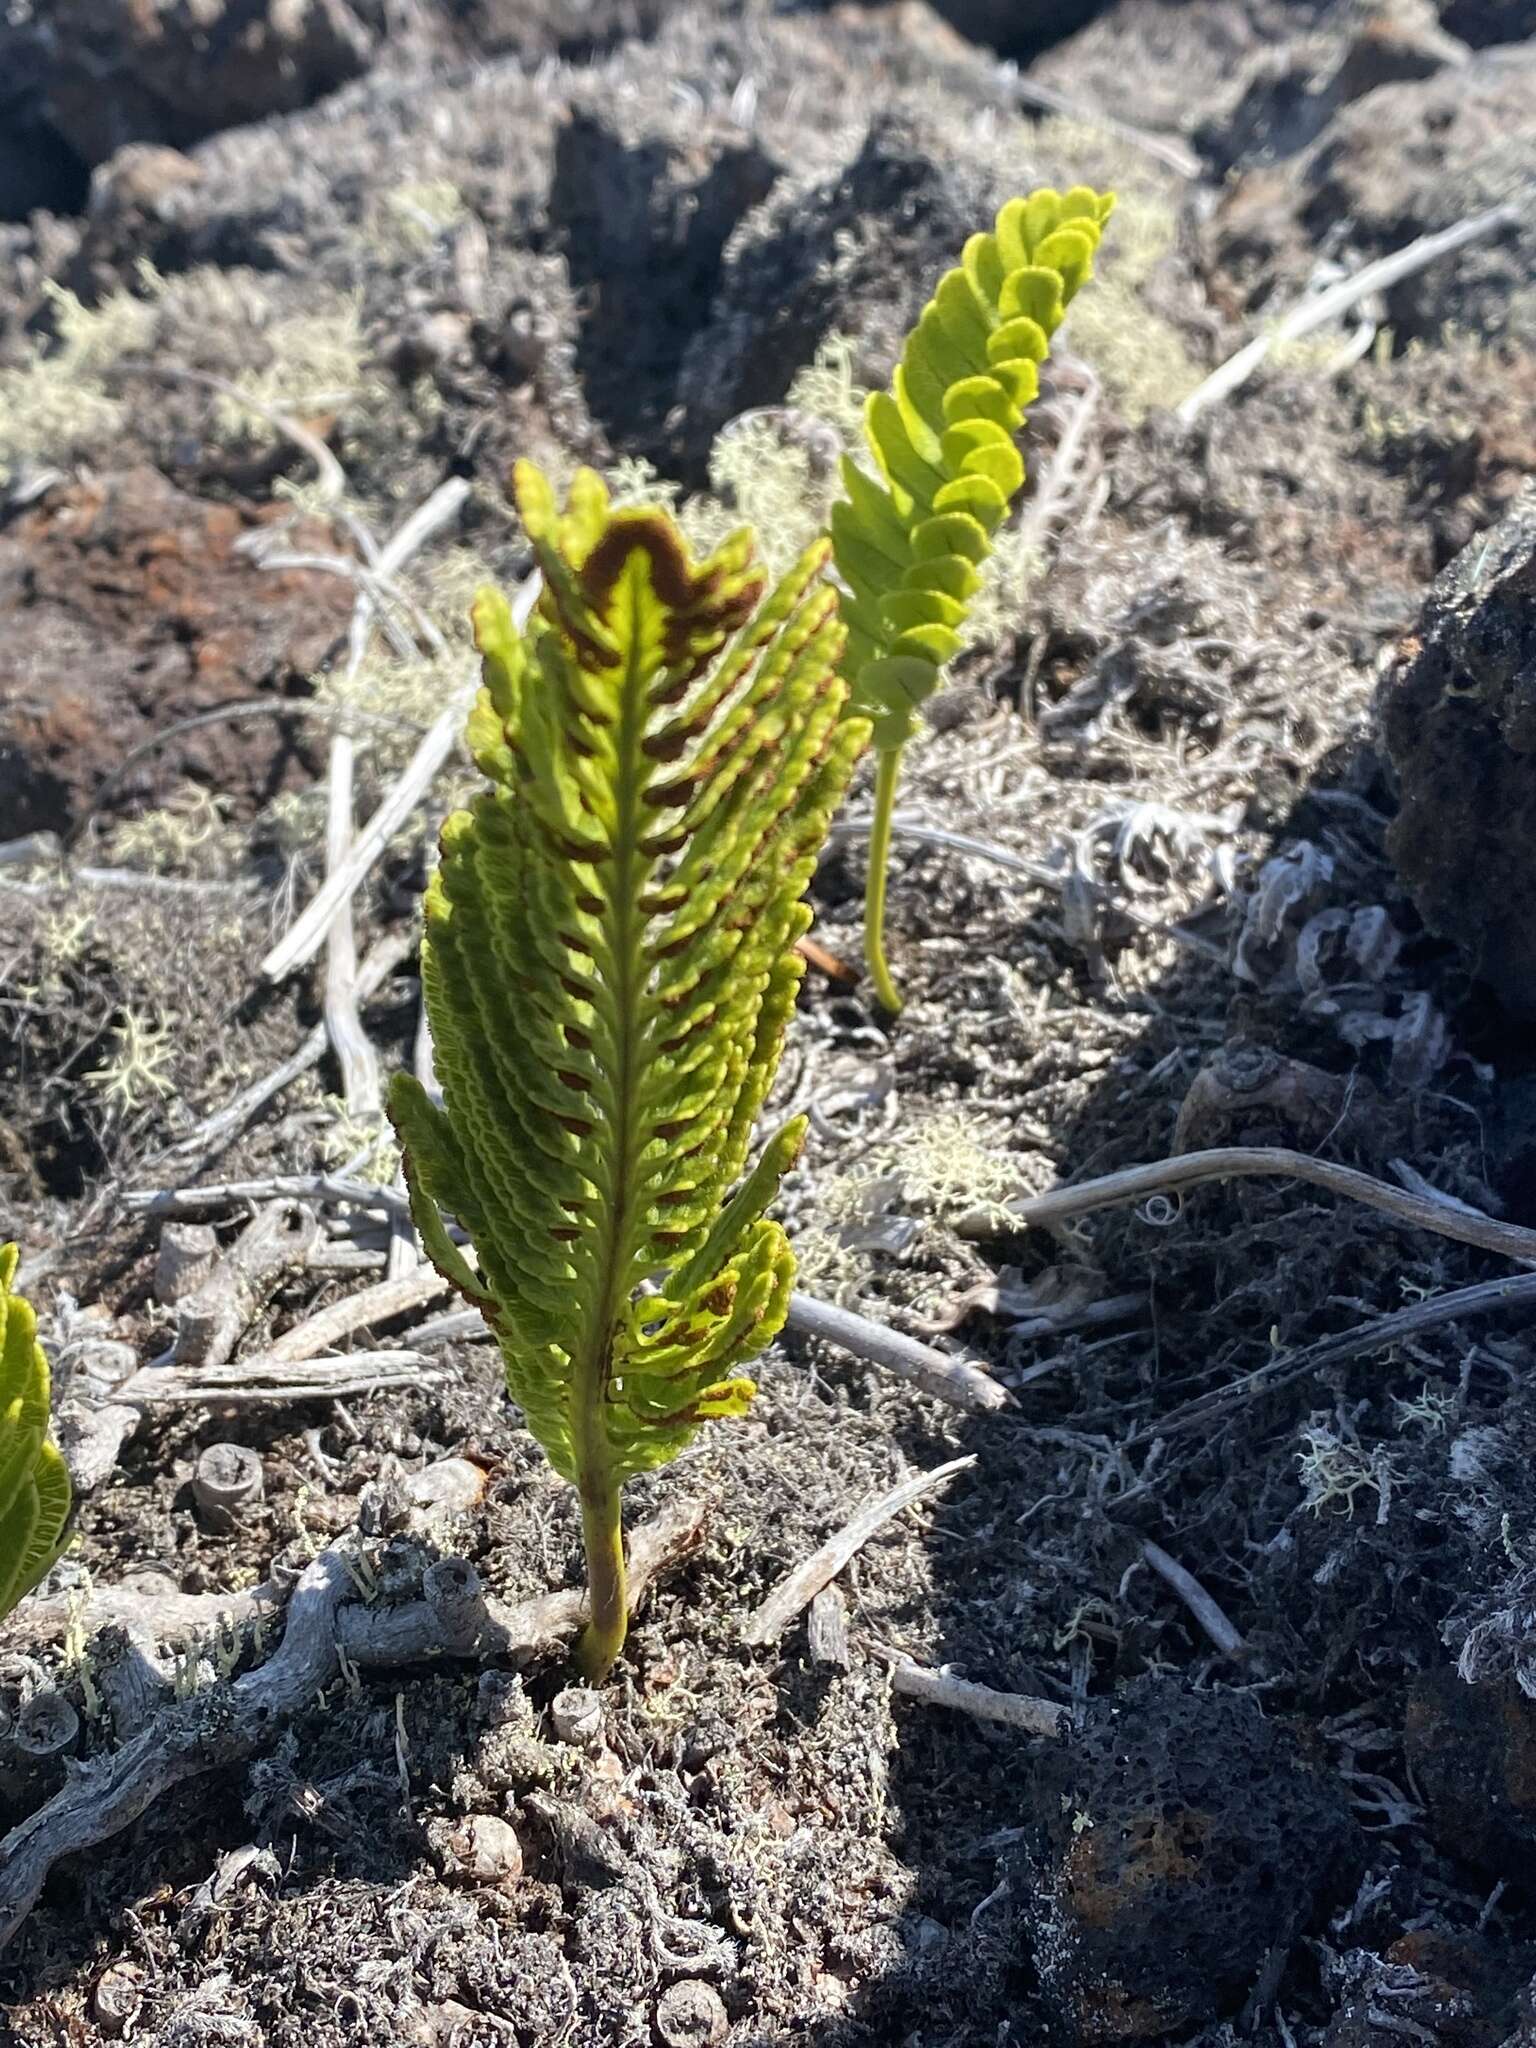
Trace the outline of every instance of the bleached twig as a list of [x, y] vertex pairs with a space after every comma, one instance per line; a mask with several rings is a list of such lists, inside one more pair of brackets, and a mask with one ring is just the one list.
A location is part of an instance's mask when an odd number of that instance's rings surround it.
[[911, 1476], [861, 1510], [775, 1588], [747, 1620], [740, 1639], [749, 1647], [763, 1647], [776, 1642], [796, 1616], [839, 1574], [860, 1548], [902, 1511], [959, 1472], [972, 1467], [977, 1461], [973, 1453]]
[[1248, 1654], [1245, 1639], [1214, 1598], [1187, 1569], [1156, 1543], [1147, 1538], [1142, 1545], [1142, 1554], [1146, 1563], [1180, 1599], [1216, 1648], [1227, 1656], [1240, 1660]]
[[[340, 1064], [346, 1113], [359, 1123], [379, 1116], [383, 1107], [379, 1061], [361, 1022], [356, 938], [350, 890], [340, 901], [326, 931], [324, 1023]], [[457, 516], [471, 487], [464, 478], [450, 478], [438, 487], [385, 542], [371, 571], [379, 579], [393, 578], [422, 546]], [[326, 873], [332, 877], [347, 864], [353, 842], [356, 741], [345, 727], [331, 735], [327, 775]], [[360, 586], [352, 614], [344, 683], [352, 683], [365, 660], [378, 605], [369, 587]], [[433, 628], [437, 652], [445, 644]]]
[[1182, 178], [1199, 177], [1202, 168], [1199, 156], [1178, 138], [1141, 129], [1113, 115], [1076, 100], [1041, 81], [1024, 76], [1010, 76], [1010, 82], [1020, 101], [1082, 125], [1101, 129], [1165, 165]]
[[1061, 1733], [1067, 1721], [1067, 1710], [1039, 1697], [1004, 1692], [924, 1667], [905, 1657], [896, 1657], [890, 1666], [892, 1692], [924, 1703], [947, 1707], [975, 1718], [998, 1723], [1036, 1737], [1052, 1737]]
[[[263, 977], [276, 983], [313, 957], [340, 905], [356, 891], [389, 842], [421, 800], [450, 755], [463, 726], [468, 687], [454, 698], [424, 735], [402, 773], [358, 835], [345, 862], [326, 881], [303, 914], [260, 964]], [[519, 624], [525, 622], [538, 593], [537, 575], [528, 577], [514, 595], [512, 610]]]
[[972, 1413], [993, 1413], [1014, 1405], [1009, 1391], [980, 1368], [834, 1304], [826, 1303], [797, 1290], [792, 1293], [785, 1327], [799, 1335], [828, 1342], [896, 1377], [906, 1379], [931, 1396]]
[[135, 1407], [198, 1406], [229, 1408], [351, 1398], [384, 1390], [414, 1388], [441, 1383], [448, 1375], [431, 1366], [419, 1349], [379, 1349], [332, 1357], [276, 1358], [263, 1354], [208, 1367], [167, 1365], [143, 1367], [113, 1392], [116, 1404]]
[[[320, 1061], [330, 1041], [323, 1021], [312, 1029], [288, 1059], [246, 1088], [229, 1103], [209, 1115], [167, 1149], [165, 1158], [196, 1158], [204, 1167], [232, 1142], [270, 1100]], [[364, 958], [358, 971], [357, 994], [362, 1002], [372, 997], [416, 946], [416, 934], [406, 928], [380, 938]]]
[[1126, 1450], [1198, 1426], [1209, 1426], [1220, 1412], [1284, 1387], [1305, 1376], [1332, 1370], [1367, 1352], [1385, 1350], [1451, 1324], [1511, 1310], [1528, 1314], [1536, 1305], [1536, 1272], [1526, 1272], [1475, 1283], [1434, 1295], [1291, 1352], [1281, 1352], [1241, 1378], [1225, 1384], [1160, 1415], [1153, 1426], [1124, 1440]]
[[1385, 290], [1444, 256], [1518, 221], [1521, 210], [1508, 201], [1420, 238], [1372, 262], [1326, 290], [1304, 297], [1290, 312], [1230, 357], [1184, 398], [1175, 411], [1186, 425], [1244, 385], [1276, 346], [1301, 338], [1330, 322], [1374, 292]]
[[431, 1267], [401, 1278], [390, 1278], [342, 1298], [281, 1335], [263, 1352], [263, 1359], [274, 1364], [314, 1359], [323, 1355], [344, 1336], [392, 1320], [447, 1293], [449, 1284]]
[[1042, 482], [1022, 513], [1017, 541], [1022, 553], [1032, 554], [1042, 547], [1054, 526], [1064, 515], [1078, 491], [1081, 451], [1089, 427], [1096, 414], [1102, 390], [1099, 378], [1085, 362], [1077, 366], [1087, 380], [1072, 406]]
[[244, 1204], [284, 1198], [380, 1210], [389, 1213], [409, 1209], [405, 1198], [388, 1188], [338, 1175], [320, 1174], [276, 1176], [178, 1189], [142, 1189], [126, 1191], [121, 1198], [126, 1209], [141, 1215], [201, 1217]]
[[1197, 1151], [1129, 1168], [1034, 1196], [1012, 1198], [1003, 1205], [1015, 1222], [1027, 1227], [1053, 1225], [1099, 1209], [1210, 1181], [1246, 1177], [1280, 1177], [1300, 1180], [1389, 1215], [1412, 1226], [1522, 1262], [1536, 1261], [1536, 1230], [1496, 1220], [1449, 1198], [1430, 1197], [1385, 1183], [1359, 1171], [1280, 1147], [1224, 1147]]

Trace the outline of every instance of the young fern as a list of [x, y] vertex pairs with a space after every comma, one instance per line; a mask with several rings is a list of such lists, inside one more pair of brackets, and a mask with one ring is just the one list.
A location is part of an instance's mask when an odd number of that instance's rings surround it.
[[1064, 194], [1045, 188], [1006, 204], [991, 231], [970, 238], [959, 265], [944, 276], [906, 342], [890, 391], [870, 395], [864, 429], [879, 479], [846, 457], [841, 471], [845, 493], [831, 511], [835, 566], [849, 593], [842, 607], [849, 638], [842, 666], [854, 714], [871, 719], [878, 759], [866, 907], [866, 954], [880, 1000], [892, 1013], [901, 1007], [883, 951], [886, 871], [901, 752], [914, 727], [914, 715], [961, 644], [961, 631], [995, 534], [1025, 478], [1015, 439], [1038, 389], [1037, 368], [1070, 301], [1087, 278], [1114, 197], [1077, 186]]
[[[592, 1601], [581, 1661], [594, 1678], [613, 1664], [627, 1627], [619, 1494], [626, 1478], [672, 1459], [705, 1419], [742, 1413], [755, 1389], [744, 1367], [783, 1325], [794, 1264], [782, 1229], [763, 1215], [802, 1142], [803, 1118], [780, 1130], [746, 1172], [752, 1127], [772, 1081], [803, 965], [794, 944], [811, 920], [802, 895], [869, 724], [848, 716], [838, 664], [845, 637], [820, 544], [767, 596], [745, 531], [696, 563], [670, 517], [657, 509], [615, 511], [595, 474], [579, 472], [562, 512], [542, 474], [519, 463], [514, 492], [544, 580], [539, 606], [522, 633], [498, 593], [482, 591], [473, 614], [484, 675], [468, 738], [489, 787], [447, 823], [426, 906], [423, 983], [444, 1107], [408, 1076], [394, 1080], [390, 1109], [405, 1151], [414, 1219], [433, 1262], [486, 1316], [502, 1348], [510, 1390], [555, 1468], [579, 1490]], [[476, 1265], [455, 1244], [439, 1211], [451, 1211], [472, 1241]]]
[[63, 1458], [48, 1435], [50, 1416], [50, 1379], [48, 1363], [36, 1336], [36, 1316], [29, 1303], [11, 1291], [19, 1256], [15, 1244], [0, 1245], [0, 1618], [7, 1614], [44, 1574], [60, 1553], [71, 1502], [71, 1489]]

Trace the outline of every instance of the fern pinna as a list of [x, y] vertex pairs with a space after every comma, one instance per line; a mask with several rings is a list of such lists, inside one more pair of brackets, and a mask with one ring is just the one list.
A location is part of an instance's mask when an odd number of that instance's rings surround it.
[[883, 952], [886, 871], [901, 751], [913, 729], [915, 709], [936, 689], [942, 669], [960, 648], [962, 628], [993, 538], [1026, 474], [1014, 441], [1038, 388], [1038, 370], [1068, 304], [1087, 278], [1114, 196], [1077, 186], [1063, 194], [1044, 188], [1004, 206], [991, 232], [972, 236], [957, 267], [943, 277], [906, 342], [890, 391], [870, 395], [864, 428], [878, 478], [849, 458], [841, 469], [845, 495], [831, 512], [836, 567], [849, 592], [842, 609], [849, 633], [843, 668], [853, 712], [872, 719], [878, 759], [866, 913], [866, 953], [880, 999], [893, 1012], [901, 1006]]
[[36, 1335], [36, 1316], [30, 1305], [11, 1290], [18, 1262], [17, 1246], [0, 1244], [0, 1617], [7, 1613], [35, 1585], [60, 1553], [71, 1502], [71, 1488], [63, 1458], [48, 1434], [50, 1419], [50, 1377], [47, 1361]]
[[[803, 1119], [778, 1132], [743, 1178], [754, 1122], [772, 1080], [803, 964], [794, 945], [811, 920], [802, 894], [869, 725], [846, 717], [837, 593], [821, 578], [829, 549], [815, 547], [767, 598], [746, 531], [697, 563], [663, 511], [613, 509], [597, 476], [579, 473], [562, 512], [541, 473], [524, 462], [514, 471], [515, 496], [544, 580], [538, 609], [520, 633], [502, 596], [482, 591], [474, 611], [484, 675], [468, 738], [490, 787], [447, 823], [427, 904], [422, 976], [444, 1107], [408, 1076], [395, 1079], [390, 1108], [405, 1151], [414, 1215], [430, 1257], [487, 1316], [503, 1351], [510, 1389], [556, 1469], [579, 1489], [592, 1598], [581, 1661], [593, 1676], [608, 1670], [624, 1639], [626, 1611], [619, 1497], [625, 1478], [672, 1458], [704, 1419], [742, 1413], [755, 1389], [744, 1367], [783, 1324], [794, 1265], [783, 1231], [763, 1216], [802, 1140]], [[450, 1210], [473, 1241], [478, 1271], [456, 1247], [438, 1211]]]

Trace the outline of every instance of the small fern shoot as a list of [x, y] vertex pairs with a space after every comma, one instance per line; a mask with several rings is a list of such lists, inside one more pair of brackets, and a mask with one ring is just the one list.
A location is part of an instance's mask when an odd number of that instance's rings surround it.
[[50, 1418], [50, 1376], [46, 1357], [36, 1337], [36, 1316], [31, 1306], [11, 1289], [18, 1262], [17, 1246], [0, 1244], [0, 1618], [7, 1614], [47, 1571], [62, 1547], [72, 1493], [63, 1458], [48, 1434]]
[[[414, 1219], [433, 1262], [486, 1316], [502, 1349], [510, 1389], [556, 1470], [579, 1491], [592, 1603], [580, 1661], [598, 1678], [621, 1650], [627, 1617], [619, 1496], [626, 1477], [669, 1461], [707, 1418], [741, 1414], [755, 1390], [746, 1366], [783, 1324], [794, 1267], [784, 1232], [763, 1215], [802, 1142], [803, 1119], [781, 1129], [746, 1170], [753, 1125], [773, 1078], [803, 965], [794, 945], [811, 920], [803, 891], [870, 725], [846, 714], [838, 593], [822, 578], [830, 547], [819, 543], [768, 596], [744, 530], [696, 562], [669, 514], [654, 508], [616, 510], [593, 472], [578, 472], [562, 512], [541, 473], [518, 463], [513, 488], [544, 582], [538, 607], [522, 632], [499, 593], [481, 591], [473, 610], [483, 678], [468, 737], [489, 787], [444, 826], [441, 863], [427, 895], [422, 977], [444, 1107], [407, 1075], [394, 1080], [390, 1110], [405, 1151]], [[468, 1232], [476, 1263], [453, 1241], [444, 1209]]]
[[1026, 474], [1014, 440], [1038, 389], [1038, 367], [1072, 297], [1086, 280], [1114, 197], [1077, 186], [1064, 194], [1046, 188], [1005, 204], [991, 232], [972, 236], [958, 266], [944, 276], [905, 343], [890, 391], [871, 394], [865, 409], [865, 434], [878, 478], [848, 457], [842, 465], [844, 496], [831, 510], [835, 565], [848, 593], [842, 608], [849, 639], [843, 663], [852, 712], [872, 720], [878, 767], [866, 904], [866, 954], [880, 1000], [893, 1013], [901, 1006], [885, 957], [883, 936], [886, 872], [901, 753], [922, 705], [961, 644], [961, 631], [995, 535]]

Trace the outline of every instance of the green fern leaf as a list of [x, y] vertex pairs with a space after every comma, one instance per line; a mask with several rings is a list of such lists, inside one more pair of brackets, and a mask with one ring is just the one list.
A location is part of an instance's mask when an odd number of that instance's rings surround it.
[[970, 238], [959, 265], [943, 277], [905, 344], [890, 391], [871, 394], [864, 427], [878, 477], [846, 458], [841, 472], [845, 494], [830, 515], [835, 564], [848, 593], [842, 610], [849, 634], [843, 665], [853, 714], [871, 719], [880, 762], [865, 938], [881, 999], [893, 1010], [900, 1006], [883, 957], [884, 884], [899, 753], [913, 730], [915, 710], [936, 690], [944, 666], [959, 649], [968, 607], [997, 531], [1025, 478], [1015, 441], [1038, 389], [1038, 367], [1073, 296], [1086, 280], [1114, 197], [1076, 186], [1064, 194], [1046, 188], [1007, 203], [990, 232]]
[[[474, 611], [484, 676], [468, 739], [489, 787], [443, 828], [441, 864], [428, 893], [422, 975], [444, 1107], [405, 1075], [390, 1096], [423, 1243], [443, 1274], [483, 1309], [502, 1348], [510, 1389], [557, 1471], [580, 1490], [592, 1588], [592, 1622], [582, 1652], [589, 1672], [605, 1671], [622, 1643], [625, 1618], [617, 1497], [625, 1478], [673, 1458], [705, 1419], [742, 1413], [755, 1389], [746, 1367], [784, 1322], [794, 1265], [783, 1231], [764, 1214], [801, 1143], [802, 1121], [778, 1133], [747, 1172], [753, 1125], [771, 1084], [803, 964], [794, 945], [811, 920], [803, 892], [869, 724], [848, 716], [837, 666], [845, 637], [821, 544], [767, 597], [745, 532], [696, 563], [671, 519], [658, 509], [614, 511], [596, 475], [579, 472], [562, 511], [538, 470], [517, 465], [515, 495], [543, 577], [540, 605], [522, 633], [499, 594], [483, 591]], [[454, 1215], [475, 1247], [472, 1266], [439, 1213]]]
[[28, 1303], [11, 1291], [19, 1254], [15, 1244], [0, 1245], [0, 1617], [9, 1612], [49, 1569], [61, 1550], [72, 1494], [63, 1458], [48, 1435], [50, 1416], [50, 1377], [46, 1358], [36, 1336], [36, 1315]]

